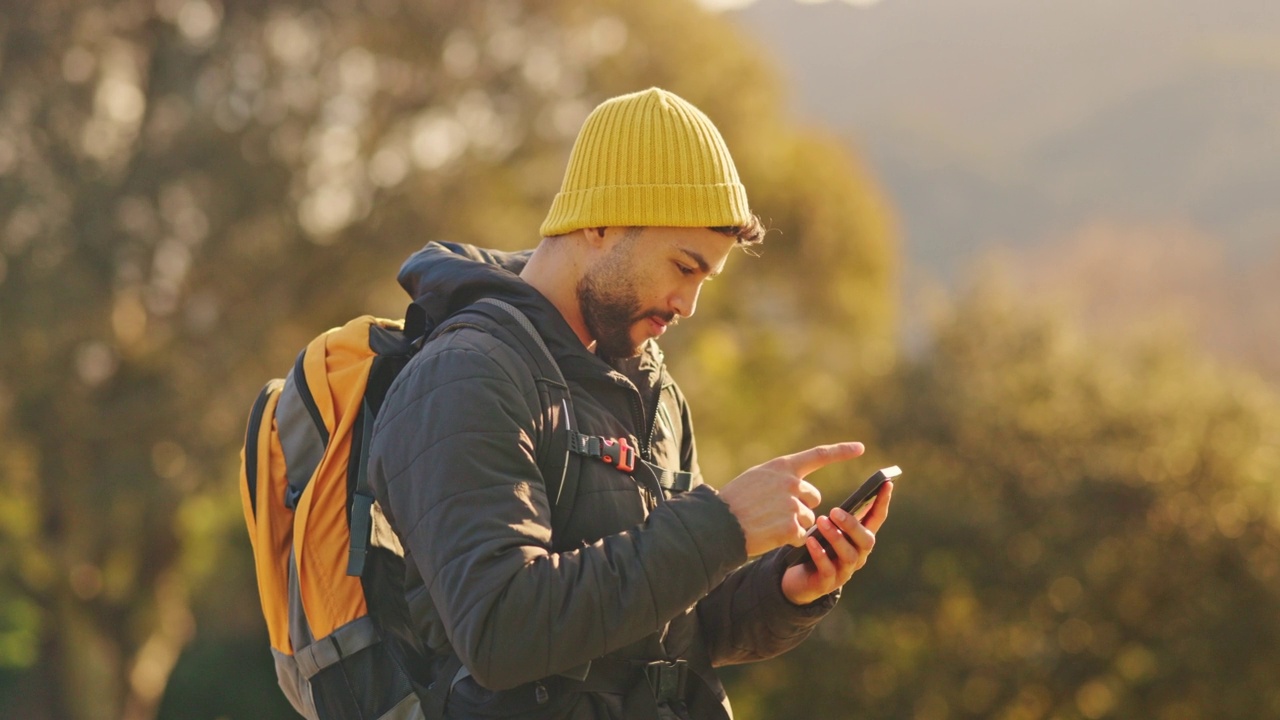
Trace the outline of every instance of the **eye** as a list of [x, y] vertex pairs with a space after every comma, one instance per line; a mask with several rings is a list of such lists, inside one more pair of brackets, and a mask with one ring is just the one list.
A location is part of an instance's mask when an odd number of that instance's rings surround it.
[[691, 276], [696, 274], [697, 270], [694, 268], [689, 267], [679, 262], [674, 263], [679, 270], [682, 275], [687, 276]]

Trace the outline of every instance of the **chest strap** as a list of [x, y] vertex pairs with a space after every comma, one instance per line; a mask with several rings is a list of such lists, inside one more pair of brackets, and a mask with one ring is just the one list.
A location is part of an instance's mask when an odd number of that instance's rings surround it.
[[692, 487], [693, 473], [666, 469], [647, 461], [637, 455], [636, 449], [625, 437], [613, 438], [587, 435], [575, 432], [570, 432], [569, 452], [601, 461], [625, 473], [632, 473], [638, 464], [642, 464], [654, 475], [661, 487], [670, 492], [677, 493], [688, 491]]
[[637, 460], [636, 449], [629, 444], [627, 438], [607, 438], [599, 436], [590, 436], [575, 432], [571, 432], [570, 437], [570, 452], [602, 461], [626, 473], [633, 471]]

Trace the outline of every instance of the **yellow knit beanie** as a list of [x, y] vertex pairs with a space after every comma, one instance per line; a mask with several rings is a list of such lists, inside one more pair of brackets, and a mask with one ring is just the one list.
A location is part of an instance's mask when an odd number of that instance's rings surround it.
[[692, 104], [659, 87], [606, 100], [587, 117], [574, 145], [561, 187], [540, 230], [544, 238], [583, 228], [618, 226], [720, 227], [747, 225], [751, 216], [746, 194], [724, 140], [709, 118]]

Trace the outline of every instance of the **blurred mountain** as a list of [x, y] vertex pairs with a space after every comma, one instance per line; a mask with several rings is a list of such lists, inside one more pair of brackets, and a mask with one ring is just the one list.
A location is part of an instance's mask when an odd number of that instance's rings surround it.
[[798, 3], [787, 0], [764, 0], [733, 13], [779, 61], [803, 113], [849, 138], [868, 157], [902, 215], [908, 263], [916, 270], [949, 282], [986, 248], [1033, 246], [1103, 219], [1158, 226], [1182, 222], [1222, 241], [1229, 266], [1240, 268], [1278, 256], [1280, 244], [1280, 4], [1267, 0], [1060, 0], [889, 0], [861, 8], [844, 2]]

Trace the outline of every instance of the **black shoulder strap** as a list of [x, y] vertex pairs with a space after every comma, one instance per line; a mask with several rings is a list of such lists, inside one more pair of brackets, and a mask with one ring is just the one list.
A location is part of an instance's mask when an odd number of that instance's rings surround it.
[[[576, 494], [577, 472], [569, 472], [574, 459], [570, 452], [570, 439], [574, 429], [573, 405], [568, 386], [555, 359], [531, 321], [522, 311], [509, 303], [492, 298], [482, 298], [453, 316], [435, 331], [444, 332], [457, 325], [469, 324], [479, 316], [507, 331], [513, 345], [533, 370], [542, 403], [543, 423], [547, 429], [564, 428], [564, 432], [545, 433], [539, 445], [538, 464], [546, 483], [546, 492], [552, 511], [552, 529], [559, 528], [570, 515]], [[485, 323], [480, 323], [481, 329], [490, 330]]]

